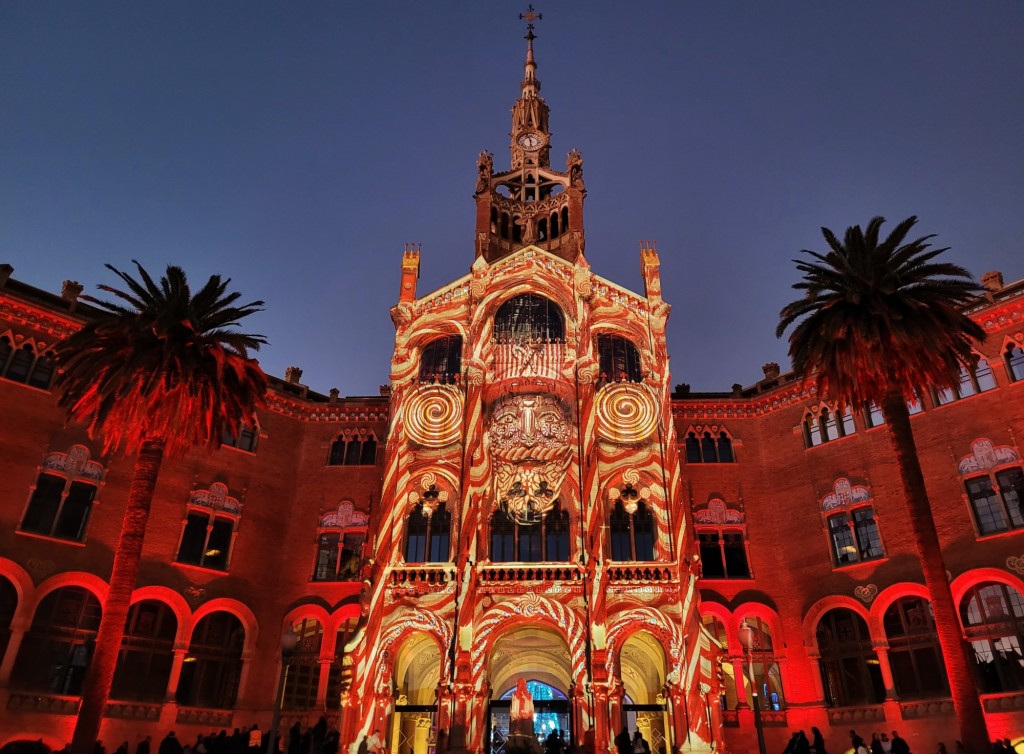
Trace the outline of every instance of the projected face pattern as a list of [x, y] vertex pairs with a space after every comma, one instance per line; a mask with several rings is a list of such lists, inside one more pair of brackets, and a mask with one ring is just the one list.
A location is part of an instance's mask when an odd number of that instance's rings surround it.
[[523, 523], [535, 521], [549, 510], [557, 500], [571, 457], [572, 426], [563, 405], [553, 396], [542, 394], [508, 396], [501, 399], [494, 408], [489, 427], [490, 446], [495, 472], [494, 476], [495, 496], [511, 517]]

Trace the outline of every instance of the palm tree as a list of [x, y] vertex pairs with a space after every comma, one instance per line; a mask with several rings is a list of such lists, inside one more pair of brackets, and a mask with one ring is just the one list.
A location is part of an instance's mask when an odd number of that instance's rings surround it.
[[904, 241], [918, 218], [906, 218], [881, 242], [878, 237], [884, 219], [876, 216], [863, 231], [859, 225], [848, 228], [842, 242], [827, 227], [821, 230], [830, 250], [826, 254], [804, 250], [814, 261], [794, 260], [803, 278], [792, 287], [806, 294], [781, 310], [777, 338], [795, 323], [789, 338], [789, 351], [795, 370], [816, 386], [819, 395], [857, 409], [873, 404], [881, 407], [899, 470], [916, 546], [932, 607], [962, 740], [970, 752], [981, 754], [990, 746], [983, 711], [952, 596], [911, 426], [907, 401], [931, 388], [951, 387], [958, 382], [961, 368], [974, 362], [973, 345], [984, 338], [984, 330], [963, 312], [981, 289], [961, 266], [935, 260], [947, 248], [931, 248], [930, 236]]
[[104, 452], [119, 450], [136, 455], [131, 485], [94, 652], [85, 682], [72, 744], [74, 754], [91, 754], [98, 734], [122, 642], [131, 596], [136, 583], [147, 521], [163, 456], [179, 455], [198, 446], [218, 447], [225, 432], [236, 435], [243, 425], [252, 425], [254, 411], [262, 402], [266, 389], [266, 376], [248, 353], [266, 342], [262, 336], [239, 333], [234, 329], [243, 318], [262, 309], [262, 300], [236, 307], [239, 292], [225, 294], [229, 281], [215, 275], [193, 296], [182, 269], [170, 265], [158, 285], [137, 261], [140, 281], [107, 264], [127, 287], [127, 292], [105, 285], [98, 286], [121, 301], [111, 302], [83, 297], [101, 310], [97, 316], [57, 347], [59, 404], [67, 409], [69, 417], [87, 424], [90, 437], [103, 436]]

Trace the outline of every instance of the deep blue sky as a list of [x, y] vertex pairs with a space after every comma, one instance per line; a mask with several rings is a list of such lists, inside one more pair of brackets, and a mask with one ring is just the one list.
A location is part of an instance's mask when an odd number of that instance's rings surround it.
[[[231, 276], [246, 298], [265, 298], [268, 308], [249, 327], [271, 339], [260, 358], [265, 369], [280, 376], [289, 364], [305, 368], [303, 382], [322, 392], [337, 385], [345, 395], [374, 394], [387, 379], [393, 332], [387, 311], [396, 298], [403, 241], [423, 243], [421, 294], [464, 274], [472, 260], [475, 158], [483, 147], [495, 151], [498, 170], [508, 165], [509, 110], [518, 94], [524, 51], [521, 4], [499, 0], [454, 3], [302, 1], [93, 2], [8, 0], [0, 5], [0, 254], [21, 280], [55, 292], [66, 277], [94, 286], [113, 279], [101, 263], [127, 267], [134, 257], [156, 272], [169, 263], [182, 265], [197, 284], [216, 271]], [[640, 291], [638, 239], [655, 239], [663, 261], [664, 295], [673, 305], [670, 334], [673, 380], [711, 391], [756, 381], [766, 360], [788, 361], [773, 332], [778, 310], [793, 297], [795, 251], [823, 247], [819, 226], [841, 230], [881, 213], [893, 223], [912, 213], [975, 274], [1000, 268], [1010, 281], [1024, 276], [1024, 43], [1024, 3], [919, 1], [634, 3], [559, 0], [542, 4], [537, 53], [542, 91], [552, 109], [553, 163], [577, 146], [585, 157], [587, 256], [596, 273]]]

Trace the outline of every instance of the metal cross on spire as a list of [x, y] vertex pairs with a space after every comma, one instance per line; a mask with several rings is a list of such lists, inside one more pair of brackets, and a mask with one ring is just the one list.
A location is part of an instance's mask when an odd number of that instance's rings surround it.
[[534, 37], [534, 21], [538, 21], [542, 19], [542, 14], [535, 11], [531, 3], [529, 4], [526, 12], [519, 14], [519, 20], [527, 20], [527, 39], [532, 41]]

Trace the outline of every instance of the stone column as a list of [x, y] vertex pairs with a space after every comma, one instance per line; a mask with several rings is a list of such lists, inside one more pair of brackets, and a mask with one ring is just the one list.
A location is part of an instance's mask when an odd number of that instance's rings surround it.
[[30, 620], [26, 618], [22, 618], [11, 621], [10, 636], [5, 653], [0, 664], [0, 688], [9, 686], [10, 677], [25, 634], [30, 626]]
[[431, 727], [431, 719], [429, 715], [423, 715], [416, 720], [416, 724], [413, 743], [413, 754], [428, 754], [429, 738]]
[[899, 697], [896, 691], [890, 663], [888, 646], [876, 646], [875, 650], [878, 657], [881, 674], [885, 691], [885, 700], [898, 701]]
[[184, 660], [188, 652], [187, 647], [179, 647], [173, 649], [173, 656], [171, 668], [164, 698], [166, 702], [175, 702]]
[[[393, 713], [388, 737], [389, 751], [393, 754], [398, 754], [399, 746], [399, 742], [401, 735], [402, 714], [396, 709]], [[399, 695], [396, 701], [396, 705], [404, 705], [408, 703], [408, 698], [404, 695]]]
[[730, 658], [733, 666], [733, 677], [735, 682], [737, 697], [737, 710], [750, 708], [750, 704], [748, 701], [748, 695], [754, 690], [750, 688], [750, 680], [748, 674], [748, 665], [744, 656], [734, 656]]
[[318, 709], [324, 710], [327, 705], [327, 694], [331, 668], [333, 664], [333, 657], [322, 658], [319, 661], [320, 670], [317, 689], [316, 704]]

